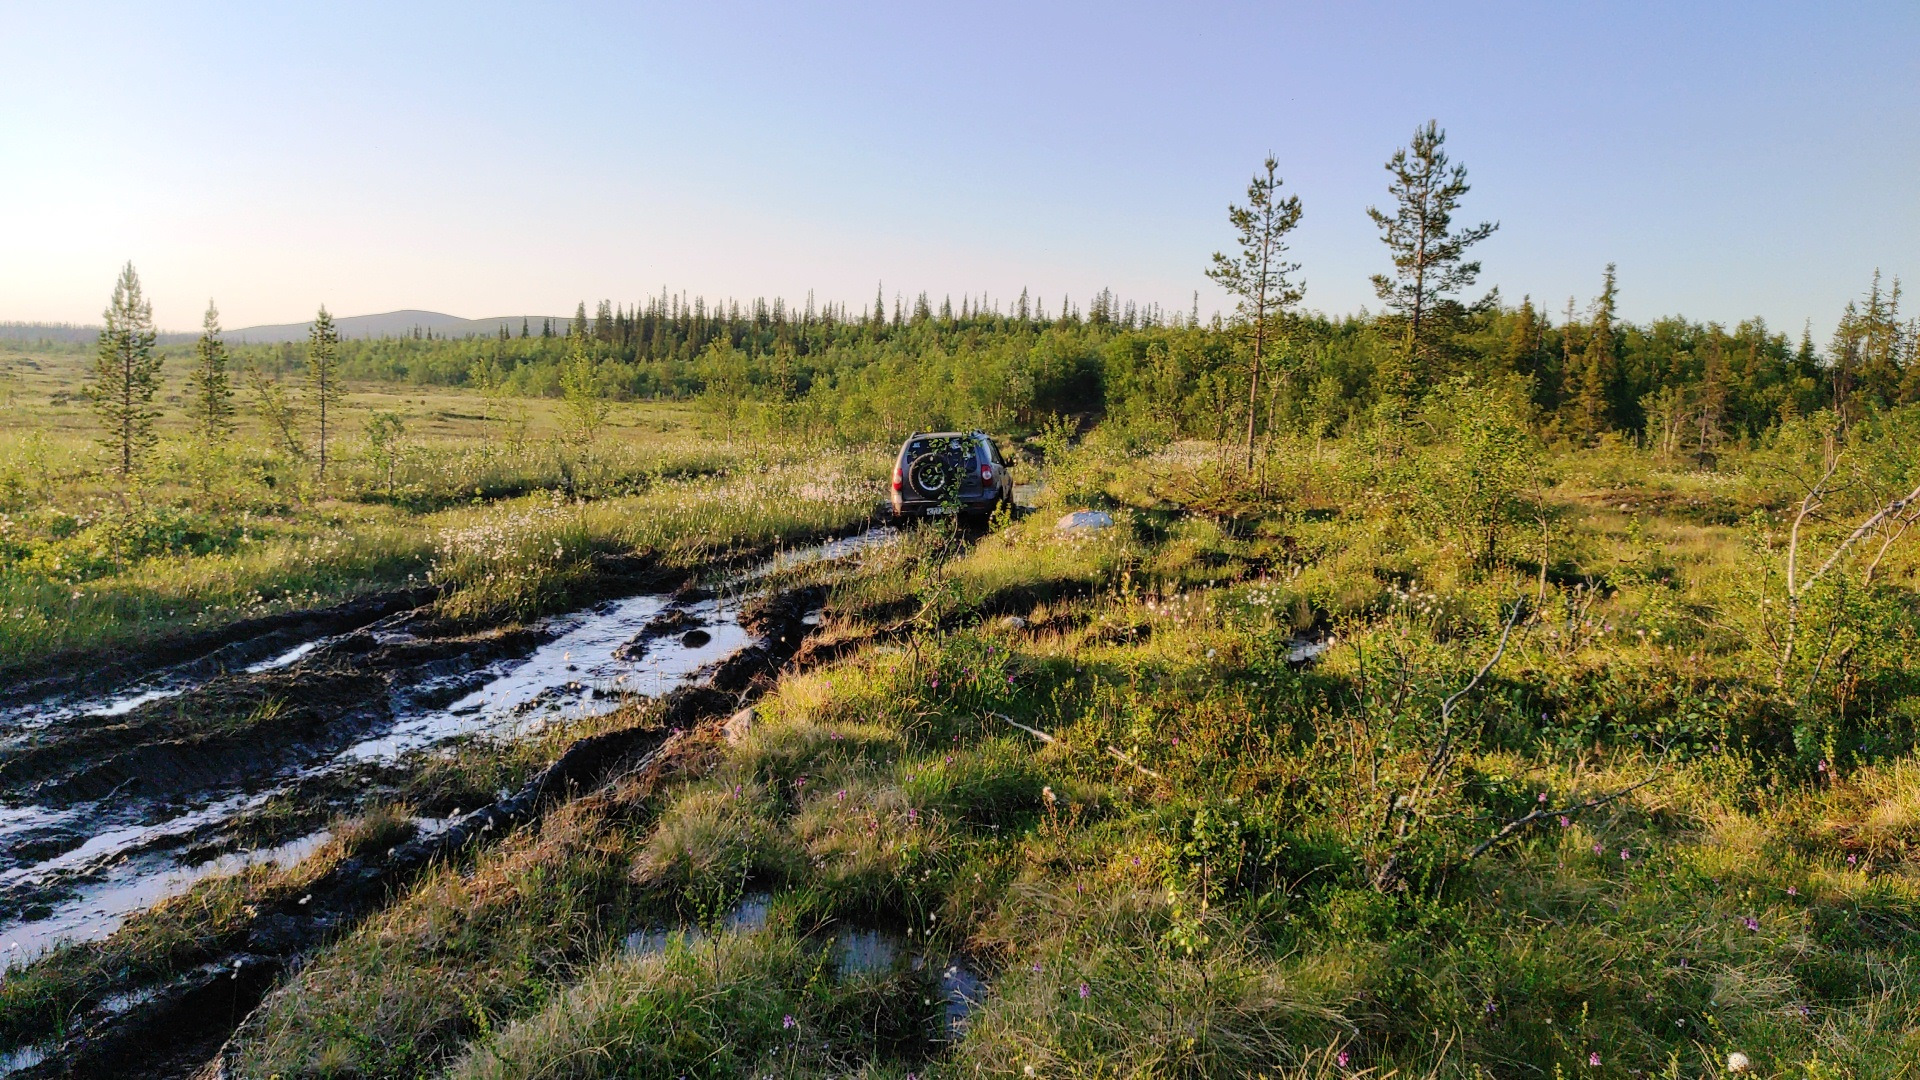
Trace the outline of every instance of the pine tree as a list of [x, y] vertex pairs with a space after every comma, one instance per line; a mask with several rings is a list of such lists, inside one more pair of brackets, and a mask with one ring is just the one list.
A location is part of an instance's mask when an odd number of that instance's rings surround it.
[[583, 340], [590, 331], [590, 326], [586, 312], [584, 301], [580, 301], [577, 306], [576, 312], [571, 325], [571, 336]]
[[610, 301], [602, 299], [597, 306], [592, 328], [593, 337], [600, 342], [612, 343], [614, 335], [614, 319]]
[[883, 283], [877, 287], [875, 300], [870, 315], [870, 325], [876, 330], [884, 328], [886, 321], [886, 315]]
[[308, 369], [309, 397], [316, 414], [318, 443], [317, 473], [324, 485], [328, 461], [328, 449], [331, 430], [335, 426], [342, 390], [339, 383], [338, 366], [339, 335], [330, 313], [322, 304], [311, 326], [308, 347]]
[[150, 303], [144, 298], [136, 271], [130, 261], [118, 277], [100, 331], [93, 378], [85, 391], [104, 427], [102, 443], [117, 460], [116, 469], [123, 481], [136, 476], [144, 455], [155, 444], [154, 421], [159, 412], [153, 405], [162, 359], [154, 352], [156, 340]]
[[1277, 161], [1269, 156], [1263, 164], [1264, 174], [1256, 174], [1248, 187], [1248, 206], [1229, 206], [1229, 220], [1238, 233], [1239, 254], [1236, 258], [1216, 251], [1207, 275], [1237, 298], [1237, 310], [1252, 344], [1245, 451], [1248, 473], [1252, 471], [1260, 382], [1267, 346], [1277, 329], [1274, 321], [1304, 296], [1304, 286], [1289, 280], [1300, 264], [1285, 261], [1287, 234], [1298, 225], [1303, 212], [1297, 196], [1277, 197], [1283, 182], [1277, 175]]
[[1401, 359], [1406, 369], [1389, 373], [1390, 392], [1407, 393], [1436, 374], [1452, 337], [1452, 328], [1436, 309], [1448, 294], [1474, 284], [1481, 264], [1463, 259], [1467, 249], [1493, 233], [1499, 225], [1488, 221], [1453, 233], [1451, 217], [1469, 188], [1465, 166], [1452, 163], [1442, 149], [1446, 134], [1432, 121], [1416, 131], [1409, 147], [1398, 149], [1384, 166], [1393, 178], [1388, 189], [1398, 203], [1392, 216], [1372, 206], [1367, 211], [1392, 255], [1395, 273], [1371, 278], [1378, 296], [1402, 321]]
[[229, 353], [222, 339], [217, 309], [211, 299], [203, 320], [203, 332], [196, 344], [194, 365], [188, 379], [193, 411], [192, 421], [195, 434], [208, 449], [221, 445], [233, 429], [233, 392], [228, 368]]
[[522, 324], [520, 331], [519, 337], [525, 339], [529, 337], [529, 324], [527, 319], [523, 317]]

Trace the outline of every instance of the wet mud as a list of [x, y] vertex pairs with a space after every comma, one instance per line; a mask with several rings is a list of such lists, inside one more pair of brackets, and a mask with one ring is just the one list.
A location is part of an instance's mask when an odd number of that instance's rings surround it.
[[[722, 719], [770, 685], [804, 643], [826, 589], [814, 586], [730, 600], [692, 589], [617, 598], [523, 627], [477, 630], [435, 624], [426, 609], [360, 608], [356, 627], [331, 618], [306, 624], [315, 637], [292, 641], [277, 628], [272, 646], [228, 644], [224, 668], [172, 669], [149, 677], [149, 697], [81, 698], [69, 690], [0, 712], [0, 970], [23, 963], [60, 942], [103, 938], [132, 915], [208, 876], [268, 861], [291, 865], [326, 839], [311, 826], [328, 816], [310, 804], [351, 791], [375, 773], [404, 774], [414, 753], [471, 737], [513, 739], [555, 723], [650, 698], [643, 724], [580, 739], [515, 792], [425, 829], [387, 851], [342, 859], [301, 898], [261, 907], [201, 965], [158, 984], [90, 1001], [70, 1022], [67, 1037], [0, 1062], [7, 1076], [187, 1075], [210, 1055], [277, 980], [307, 952], [378, 908], [429, 864], [536, 820], [546, 808], [650, 762], [686, 730]], [[271, 800], [296, 809], [245, 845], [235, 825], [266, 814]], [[856, 553], [874, 541], [864, 539], [825, 557]]]

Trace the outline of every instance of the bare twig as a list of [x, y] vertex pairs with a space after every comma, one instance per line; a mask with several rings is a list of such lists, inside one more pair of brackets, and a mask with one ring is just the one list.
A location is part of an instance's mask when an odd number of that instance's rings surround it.
[[1109, 745], [1105, 748], [1109, 754], [1143, 774], [1155, 780], [1162, 780], [1161, 775], [1154, 771], [1140, 764], [1115, 746]]
[[1398, 879], [1399, 845], [1405, 840], [1426, 803], [1431, 799], [1452, 758], [1455, 736], [1452, 713], [1459, 702], [1476, 690], [1503, 656], [1512, 632], [1525, 606], [1523, 601], [1516, 601], [1509, 612], [1495, 649], [1465, 686], [1442, 701], [1440, 709], [1441, 731], [1439, 739], [1410, 794], [1390, 797], [1387, 801], [1376, 836], [1391, 831], [1393, 848], [1374, 876], [1375, 888], [1384, 891]]
[[1455, 732], [1452, 724], [1453, 712], [1458, 702], [1476, 690], [1490, 671], [1503, 656], [1513, 629], [1524, 607], [1524, 603], [1517, 600], [1510, 610], [1495, 650], [1467, 684], [1444, 700], [1440, 707], [1441, 733], [1439, 742], [1430, 756], [1427, 766], [1416, 784], [1409, 806], [1428, 797], [1425, 790], [1428, 784], [1442, 772], [1451, 758]]
[[[988, 715], [999, 719], [1020, 730], [1033, 736], [1048, 745], [1055, 745], [1060, 742], [1056, 737], [1040, 730], [1021, 723], [1003, 714], [989, 713]], [[1161, 775], [1139, 763], [1116, 747], [1109, 744], [1105, 749], [1109, 754], [1143, 774], [1155, 780], [1163, 780]]]
[[1870, 585], [1877, 567], [1888, 550], [1920, 517], [1920, 500], [1916, 500], [1905, 515], [1899, 519], [1899, 527], [1887, 533], [1876, 553], [1863, 572], [1862, 585]]
[[1002, 714], [990, 713], [990, 715], [1002, 720], [1010, 725], [1039, 739], [1044, 743], [1051, 745], [1058, 743], [1057, 738], [1041, 730], [1028, 726]]
[[1538, 809], [1524, 816], [1510, 821], [1464, 855], [1459, 861], [1460, 866], [1470, 862], [1516, 832], [1539, 821], [1600, 808], [1652, 783], [1663, 775], [1657, 768], [1654, 773], [1644, 779], [1616, 792], [1567, 807], [1551, 809], [1546, 808]]

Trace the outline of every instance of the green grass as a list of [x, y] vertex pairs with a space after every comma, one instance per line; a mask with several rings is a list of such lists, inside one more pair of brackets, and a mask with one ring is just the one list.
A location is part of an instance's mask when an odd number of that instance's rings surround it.
[[[966, 545], [939, 527], [918, 530], [835, 581], [808, 668], [788, 671], [756, 706], [752, 732], [730, 744], [710, 728], [685, 739], [658, 783], [626, 781], [562, 806], [542, 823], [432, 873], [313, 957], [240, 1032], [235, 1058], [245, 1076], [869, 1076], [1610, 1078], [1720, 1076], [1734, 1051], [1769, 1078], [1895, 1080], [1920, 1060], [1920, 672], [1920, 563], [1910, 537], [1865, 581], [1857, 558], [1802, 598], [1803, 644], [1783, 655], [1785, 526], [1795, 501], [1779, 467], [1807, 451], [1787, 430], [1774, 443], [1723, 454], [1719, 473], [1681, 471], [1618, 444], [1531, 461], [1540, 483], [1498, 521], [1450, 522], [1443, 511], [1465, 465], [1446, 446], [1276, 439], [1253, 485], [1234, 480], [1210, 446], [1142, 450], [1101, 432], [1051, 465], [1044, 511]], [[629, 460], [591, 483], [526, 469], [532, 488], [573, 484], [584, 499], [487, 480], [478, 505], [450, 505], [459, 483], [423, 480], [407, 499], [313, 500], [284, 511], [287, 530], [317, 514], [362, 515], [421, 550], [452, 620], [517, 619], [592, 595], [614, 555], [688, 569], [855, 520], [869, 465], [665, 444], [635, 410]], [[859, 926], [890, 932], [933, 966], [962, 955], [992, 987], [961, 1039], [942, 1039], [923, 972], [841, 975], [830, 942]], [[479, 794], [540, 755], [481, 752], [428, 765], [420, 789]], [[1803, 543], [1821, 557], [1868, 508], [1863, 485], [1836, 496]], [[625, 934], [667, 924], [707, 931], [655, 957], [624, 954]], [[774, 896], [766, 930], [726, 931], [723, 914], [754, 889]], [[1087, 504], [1110, 509], [1118, 525], [1093, 535], [1056, 533], [1054, 515]], [[1521, 608], [1497, 665], [1445, 715], [1441, 708], [1493, 654], [1516, 602]], [[1289, 659], [1303, 633], [1332, 643], [1310, 666]], [[1480, 841], [1543, 806], [1548, 812], [1477, 855]], [[237, 555], [167, 554], [187, 567]]]
[[[150, 468], [130, 490], [105, 471], [84, 407], [61, 391], [77, 376], [70, 356], [41, 355], [15, 392], [28, 405], [0, 416], [0, 671], [29, 667], [54, 655], [136, 645], [257, 616], [323, 606], [378, 591], [435, 582], [451, 588], [445, 611], [454, 617], [493, 619], [545, 612], [588, 593], [594, 556], [638, 555], [681, 568], [843, 527], [865, 516], [879, 497], [877, 456], [724, 446], [698, 437], [685, 408], [653, 403], [620, 406], [600, 443], [587, 455], [564, 441], [562, 421], [551, 402], [496, 403], [467, 393], [365, 387], [348, 396], [349, 422], [324, 485], [308, 460], [290, 455], [251, 421], [218, 453], [195, 446], [176, 418], [164, 425]], [[374, 410], [405, 415], [409, 434], [392, 495], [350, 418]]]
[[[1563, 1076], [1708, 1075], [1739, 1050], [1766, 1076], [1894, 1078], [1920, 1056], [1914, 927], [1920, 924], [1920, 777], [1907, 724], [1916, 700], [1899, 649], [1862, 642], [1845, 659], [1858, 711], [1844, 719], [1784, 697], [1751, 640], [1727, 628], [1760, 598], [1739, 577], [1757, 557], [1707, 484], [1658, 505], [1577, 479], [1546, 493], [1556, 513], [1546, 586], [1523, 558], [1481, 566], [1382, 509], [1327, 499], [1224, 525], [1166, 512], [1149, 462], [1107, 489], [1123, 526], [1088, 539], [1056, 535], [1043, 515], [957, 551], [925, 531], [838, 587], [820, 634], [854, 649], [826, 667], [790, 675], [757, 707], [754, 731], [655, 795], [622, 844], [632, 869], [618, 884], [627, 922], [575, 937], [594, 942], [665, 918], [703, 926], [747, 887], [774, 891], [775, 926], [639, 960], [593, 944], [575, 965], [524, 975], [512, 1000], [435, 1051], [462, 1076], [831, 1074], [949, 1076]], [[920, 1050], [851, 1038], [830, 1019], [849, 989], [816, 959], [840, 926], [880, 926], [938, 957], [961, 952], [992, 974], [992, 992], [959, 1042]], [[1403, 837], [1376, 825], [1426, 768], [1439, 733], [1436, 707], [1489, 656], [1508, 602], [1543, 600], [1457, 718], [1459, 748]], [[1498, 826], [1542, 804], [1570, 807], [1653, 776], [1656, 781], [1604, 806], [1549, 817], [1475, 859], [1466, 852]], [[1911, 559], [1877, 595], [1893, 632], [1910, 634]], [[1286, 652], [1304, 627], [1334, 632], [1336, 645], [1312, 668], [1289, 666]], [[328, 1013], [350, 1001], [303, 977], [281, 1008]], [[897, 986], [881, 1004], [891, 1025], [912, 1025], [913, 990]], [[1845, 755], [1795, 743], [1807, 725], [1831, 731]], [[794, 1016], [820, 1040], [786, 1040], [774, 1016]], [[1030, 604], [1025, 627], [1002, 626], [996, 604]], [[270, 1065], [312, 1068], [316, 1057], [293, 1054]], [[1000, 717], [1053, 734], [1045, 744]]]

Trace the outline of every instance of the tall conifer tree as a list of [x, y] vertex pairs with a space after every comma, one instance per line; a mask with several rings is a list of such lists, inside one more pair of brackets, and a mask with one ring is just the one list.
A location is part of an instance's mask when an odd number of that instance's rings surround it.
[[1495, 232], [1498, 223], [1486, 222], [1455, 232], [1450, 218], [1469, 188], [1465, 166], [1451, 163], [1442, 148], [1446, 133], [1432, 120], [1416, 131], [1409, 147], [1399, 148], [1384, 166], [1392, 178], [1388, 189], [1397, 203], [1392, 215], [1370, 206], [1367, 211], [1391, 254], [1395, 273], [1371, 278], [1378, 296], [1402, 321], [1401, 359], [1405, 370], [1389, 372], [1389, 392], [1408, 393], [1435, 374], [1452, 336], [1450, 322], [1437, 310], [1447, 294], [1474, 284], [1481, 264], [1465, 260], [1465, 250]]
[[85, 391], [103, 425], [102, 443], [116, 459], [114, 467], [124, 481], [136, 476], [144, 455], [155, 444], [154, 421], [159, 412], [153, 405], [162, 361], [154, 351], [156, 340], [150, 302], [144, 298], [136, 271], [130, 261], [120, 274], [103, 317], [92, 380]]
[[339, 384], [338, 365], [339, 336], [334, 321], [323, 304], [310, 328], [308, 348], [309, 395], [316, 413], [318, 430], [318, 474], [323, 484], [326, 475], [330, 434], [338, 419], [338, 408], [342, 391]]
[[1576, 420], [1580, 434], [1590, 439], [1612, 427], [1612, 396], [1617, 376], [1616, 346], [1614, 329], [1617, 295], [1615, 265], [1610, 263], [1606, 268], [1602, 295], [1595, 301], [1593, 317], [1587, 329], [1585, 347], [1580, 359], [1581, 378], [1575, 402]]
[[[1245, 449], [1247, 470], [1252, 471], [1260, 382], [1268, 344], [1276, 334], [1276, 320], [1304, 296], [1304, 285], [1293, 282], [1289, 276], [1300, 269], [1299, 264], [1286, 262], [1286, 236], [1299, 222], [1303, 211], [1297, 196], [1278, 197], [1283, 180], [1277, 176], [1277, 161], [1269, 156], [1249, 184], [1247, 206], [1229, 206], [1229, 219], [1238, 234], [1239, 255], [1215, 252], [1207, 275], [1236, 297], [1238, 311], [1251, 342], [1250, 373]], [[1101, 305], [1110, 304], [1110, 294], [1102, 293]]]

